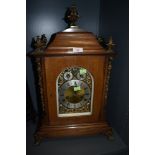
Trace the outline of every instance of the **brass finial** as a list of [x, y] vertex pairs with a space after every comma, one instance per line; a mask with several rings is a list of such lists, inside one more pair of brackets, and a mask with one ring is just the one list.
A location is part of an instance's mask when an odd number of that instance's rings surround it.
[[76, 24], [75, 24], [79, 18], [79, 15], [76, 7], [75, 2], [73, 2], [71, 7], [67, 9], [65, 16], [65, 18], [64, 18], [66, 22], [67, 22], [69, 26], [76, 26]]
[[97, 39], [101, 46], [105, 48], [106, 46], [105, 40], [103, 36], [97, 36]]
[[47, 43], [47, 39], [44, 33], [43, 35], [39, 36], [38, 36], [35, 38], [33, 38], [33, 44], [32, 42], [34, 49], [44, 49], [46, 46]]
[[109, 41], [108, 45], [107, 43], [108, 49], [108, 50], [112, 50], [115, 45], [113, 42], [112, 36], [110, 36]]

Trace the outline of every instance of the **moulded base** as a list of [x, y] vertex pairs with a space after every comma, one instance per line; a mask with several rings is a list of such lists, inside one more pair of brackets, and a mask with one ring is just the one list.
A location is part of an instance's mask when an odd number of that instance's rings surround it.
[[55, 126], [41, 126], [36, 132], [34, 136], [35, 140], [35, 143], [38, 144], [45, 138], [59, 137], [70, 136], [77, 136], [88, 135], [99, 134], [103, 134], [108, 137], [106, 138], [112, 139], [112, 129], [107, 123], [103, 122], [98, 122], [100, 123], [94, 123], [76, 124], [71, 125]]

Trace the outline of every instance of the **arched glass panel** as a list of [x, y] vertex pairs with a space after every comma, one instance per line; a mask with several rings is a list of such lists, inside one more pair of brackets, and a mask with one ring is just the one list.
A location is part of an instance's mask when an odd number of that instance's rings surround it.
[[57, 111], [58, 117], [69, 117], [73, 116], [90, 115], [92, 114], [92, 110], [94, 86], [94, 82], [93, 77], [90, 72], [86, 69], [82, 67], [69, 67], [67, 68], [66, 68], [61, 72], [57, 78], [56, 82], [57, 100]]

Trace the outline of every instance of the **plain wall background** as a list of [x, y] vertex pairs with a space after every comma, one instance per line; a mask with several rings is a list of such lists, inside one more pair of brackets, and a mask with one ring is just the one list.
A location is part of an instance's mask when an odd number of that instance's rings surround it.
[[115, 43], [116, 43], [116, 48], [117, 56], [114, 60], [113, 63], [113, 67], [110, 82], [109, 94], [108, 103], [108, 110], [107, 112], [109, 121], [121, 136], [126, 143], [128, 144], [129, 129], [129, 1], [127, 0], [116, 0], [118, 1], [111, 0], [105, 1], [107, 0], [101, 0], [100, 7], [100, 17], [99, 30], [99, 34], [108, 39], [108, 36], [112, 35]]
[[[102, 35], [107, 41], [109, 36], [113, 36], [114, 41], [116, 44], [116, 50], [118, 54], [113, 63], [113, 67], [110, 82], [109, 94], [107, 111], [108, 119], [110, 123], [116, 130], [120, 135], [127, 145], [128, 143], [128, 123], [129, 115], [128, 110], [129, 106], [128, 91], [128, 66], [129, 42], [129, 38], [128, 34], [129, 28], [128, 29], [129, 24], [128, 20], [129, 20], [128, 0], [116, 0], [118, 1], [110, 0], [97, 0], [93, 1], [87, 0], [76, 0], [76, 4], [79, 11], [80, 17], [78, 24], [80, 27], [92, 32], [96, 35]], [[65, 29], [67, 25], [63, 19], [66, 9], [72, 4], [72, 0], [27, 0], [27, 30], [26, 47], [26, 51], [29, 52], [32, 50], [31, 45], [32, 37], [43, 34], [46, 34], [48, 40], [52, 34]], [[37, 104], [33, 73], [31, 61], [27, 58], [27, 80], [35, 110], [37, 111]]]

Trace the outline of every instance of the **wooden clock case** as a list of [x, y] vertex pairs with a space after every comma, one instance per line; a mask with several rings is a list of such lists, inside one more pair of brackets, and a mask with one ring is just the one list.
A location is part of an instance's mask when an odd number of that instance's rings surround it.
[[[35, 62], [36, 67], [38, 74], [39, 95], [41, 100], [42, 108], [42, 116], [39, 122], [37, 130], [35, 136], [36, 143], [40, 143], [43, 138], [57, 137], [68, 136], [75, 136], [97, 134], [101, 133], [107, 136], [112, 136], [112, 129], [106, 121], [106, 115], [105, 110], [107, 102], [108, 85], [110, 76], [111, 65], [111, 61], [114, 55], [114, 53], [111, 47], [113, 46], [112, 39], [108, 44], [107, 48], [103, 48], [99, 43], [95, 36], [91, 32], [87, 32], [81, 29], [76, 26], [71, 26], [71, 27], [62, 32], [57, 33], [53, 39], [46, 45], [46, 38], [43, 34], [41, 38], [38, 37], [36, 42], [36, 49], [29, 55]], [[82, 67], [87, 69], [92, 75], [94, 79], [94, 92], [93, 101], [92, 114], [87, 116], [59, 117], [57, 113], [56, 84], [56, 80], [59, 74], [66, 68], [74, 66]], [[83, 48], [83, 52], [77, 52], [73, 51], [73, 47], [79, 48]]]

